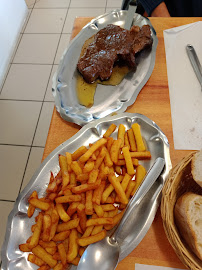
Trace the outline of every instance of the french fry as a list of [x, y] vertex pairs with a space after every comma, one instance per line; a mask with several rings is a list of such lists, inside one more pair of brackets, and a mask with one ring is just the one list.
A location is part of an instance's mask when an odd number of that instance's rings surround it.
[[132, 128], [135, 138], [137, 146], [137, 151], [139, 152], [144, 151], [146, 150], [142, 137], [141, 133], [140, 126], [138, 123], [134, 123], [132, 126]]
[[111, 168], [113, 166], [113, 162], [111, 158], [110, 154], [106, 148], [105, 158], [104, 156], [104, 162], [107, 167]]
[[29, 261], [34, 264], [40, 266], [47, 264], [41, 259], [35, 255], [30, 253], [28, 256], [28, 261]]
[[57, 261], [53, 259], [53, 257], [47, 252], [46, 251], [46, 250], [39, 245], [38, 245], [32, 249], [32, 253], [44, 261], [52, 268], [54, 268], [57, 263]]
[[124, 137], [124, 144], [126, 147], [127, 145], [130, 151], [130, 144], [128, 136], [128, 134], [129, 133], [125, 132]]
[[102, 208], [104, 212], [108, 211], [112, 211], [116, 209], [116, 207], [112, 204], [104, 204], [106, 205], [101, 205]]
[[106, 147], [102, 147], [100, 152], [99, 153], [99, 154], [95, 162], [95, 164], [94, 168], [97, 169], [98, 169], [103, 161], [106, 154]]
[[89, 174], [89, 177], [88, 181], [89, 185], [91, 183], [95, 183], [97, 179], [99, 172], [99, 170], [97, 169], [92, 170]]
[[33, 205], [35, 207], [40, 209], [44, 211], [48, 210], [49, 206], [50, 208], [50, 203], [46, 202], [44, 202], [36, 198], [31, 198], [29, 201], [29, 203]]
[[78, 175], [76, 179], [78, 180], [76, 181], [82, 182], [80, 183], [85, 182], [87, 181], [89, 177], [89, 173], [82, 173]]
[[20, 251], [25, 252], [30, 252], [31, 250], [28, 243], [23, 243], [25, 244], [20, 244], [19, 247]]
[[66, 265], [67, 259], [65, 248], [63, 244], [64, 243], [60, 243], [59, 245], [58, 243], [58, 251], [60, 255], [61, 263], [62, 261], [63, 266]]
[[[104, 203], [108, 200], [107, 199], [113, 191], [114, 189], [114, 187], [111, 183], [104, 191], [102, 194], [101, 202]], [[123, 178], [124, 177], [120, 176], [116, 179], [120, 182], [121, 182]]]
[[67, 261], [70, 262], [76, 258], [77, 256], [79, 247], [77, 242], [78, 238], [78, 234], [76, 230], [77, 229], [72, 229], [69, 237], [69, 248], [67, 254]]
[[71, 261], [71, 264], [75, 265], [76, 267], [79, 263], [80, 259], [81, 258], [77, 257], [75, 259]]
[[76, 185], [76, 176], [74, 172], [71, 172], [70, 177], [70, 185]]
[[50, 215], [44, 215], [43, 218], [43, 227], [42, 240], [44, 241], [48, 241], [50, 237], [51, 223], [51, 219]]
[[77, 207], [77, 211], [79, 219], [80, 219], [80, 222], [79, 223], [82, 230], [83, 233], [86, 229], [86, 223], [87, 219], [85, 211], [85, 205], [84, 205], [80, 203]]
[[130, 154], [128, 147], [123, 147], [122, 150], [126, 164], [127, 172], [129, 175], [134, 175], [135, 173], [135, 172], [132, 160]]
[[79, 195], [67, 195], [65, 196], [57, 197], [55, 200], [56, 204], [66, 203], [75, 202], [81, 201], [81, 196]]
[[124, 210], [121, 211], [121, 212], [116, 215], [112, 218], [113, 220], [113, 224], [111, 225], [106, 225], [104, 226], [105, 230], [110, 230], [114, 228], [120, 221], [124, 213]]
[[85, 252], [85, 248], [84, 247], [80, 247], [78, 252], [80, 257], [82, 257], [83, 253]]
[[[33, 213], [34, 215], [35, 210], [35, 206], [34, 206], [31, 204], [30, 203], [28, 209], [27, 214], [29, 218], [32, 217]], [[38, 196], [37, 191], [33, 191], [33, 192], [30, 197], [30, 199], [33, 198], [38, 198]]]
[[78, 148], [72, 155], [72, 160], [74, 161], [79, 159], [82, 155], [86, 153], [88, 149], [86, 148], [88, 147], [82, 146]]
[[62, 263], [58, 263], [54, 268], [53, 270], [64, 270], [65, 269]]
[[62, 204], [60, 203], [56, 203], [56, 209], [61, 220], [65, 222], [69, 221], [70, 219], [70, 217], [66, 212]]
[[68, 238], [70, 233], [70, 230], [66, 230], [68, 231], [63, 231], [57, 234], [56, 233], [52, 240], [56, 242], [62, 241]]
[[123, 174], [122, 173], [121, 166], [117, 165], [115, 167], [115, 172], [119, 175]]
[[122, 140], [121, 147], [125, 146], [124, 145], [124, 140], [125, 130], [125, 126], [122, 124], [120, 124], [118, 130], [118, 134], [117, 139], [121, 138], [120, 139]]
[[87, 161], [98, 148], [106, 144], [107, 142], [107, 140], [103, 138], [101, 139], [96, 142], [88, 149], [86, 153], [81, 156], [79, 160], [83, 163]]
[[83, 235], [82, 234], [82, 238], [84, 238], [90, 236], [93, 230], [94, 226], [92, 225], [90, 226], [88, 226], [85, 231]]
[[100, 218], [92, 218], [88, 220], [87, 219], [86, 225], [87, 227], [93, 225], [93, 226], [98, 225], [113, 224], [113, 219], [111, 218], [106, 218], [102, 217]]
[[145, 168], [141, 165], [140, 165], [136, 168], [136, 172], [135, 185], [131, 193], [131, 196], [133, 196], [143, 180], [146, 174], [146, 172]]
[[130, 150], [133, 151], [137, 151], [137, 147], [134, 134], [132, 129], [129, 129], [127, 132], [130, 146]]
[[102, 181], [99, 187], [98, 187], [94, 190], [93, 195], [92, 202], [98, 204], [96, 205], [100, 205], [101, 200], [103, 192], [105, 188], [106, 182], [104, 181]]
[[76, 228], [77, 228], [77, 227], [79, 224], [79, 218], [77, 218], [72, 220], [71, 220], [65, 223], [58, 224], [57, 228], [57, 232], [60, 232], [70, 230]]
[[80, 174], [82, 174], [82, 170], [78, 162], [77, 161], [73, 161], [71, 164], [71, 168], [72, 170], [76, 175], [77, 176]]
[[106, 147], [108, 151], [109, 153], [114, 140], [112, 137], [108, 137], [107, 140], [107, 141]]
[[90, 236], [83, 238], [78, 239], [77, 241], [79, 245], [80, 246], [84, 247], [90, 244], [94, 243], [103, 239], [106, 237], [106, 232], [107, 231], [103, 230], [101, 232], [92, 236]]
[[80, 194], [87, 191], [96, 189], [98, 187], [100, 183], [97, 181], [95, 183], [85, 184], [81, 184], [83, 185], [77, 186], [72, 188], [72, 192], [76, 194]]
[[110, 155], [111, 159], [113, 162], [113, 163], [117, 164], [118, 160], [119, 151], [122, 143], [122, 139], [118, 138], [120, 139], [114, 140], [114, 141], [111, 147], [110, 151]]
[[92, 215], [93, 213], [93, 204], [92, 200], [93, 194], [93, 190], [88, 190], [90, 191], [86, 191], [86, 198], [85, 207], [85, 211], [86, 215]]
[[49, 240], [51, 240], [55, 235], [57, 228], [59, 220], [59, 216], [55, 208], [54, 208], [52, 212], [51, 219], [51, 224], [50, 235]]
[[115, 175], [114, 174], [110, 174], [108, 179], [109, 179], [110, 182], [114, 188], [119, 198], [121, 203], [126, 204], [128, 203], [128, 198], [127, 198], [125, 193], [119, 181], [117, 181], [117, 179]]
[[95, 166], [95, 161], [93, 160], [88, 160], [85, 165], [83, 169], [83, 173], [85, 173], [83, 174], [91, 172]]
[[66, 157], [67, 164], [68, 172], [71, 173], [71, 167], [72, 157], [71, 153], [67, 152], [65, 153]]
[[38, 245], [39, 240], [42, 229], [43, 219], [43, 214], [41, 213], [39, 213], [35, 229], [32, 236], [29, 244], [29, 248], [32, 249]]
[[68, 169], [66, 156], [60, 155], [59, 156], [59, 162], [61, 170], [62, 176], [62, 184], [63, 188], [68, 185], [70, 180], [69, 178], [69, 174]]
[[38, 270], [50, 270], [50, 267], [47, 265], [43, 265], [39, 267]]
[[95, 204], [93, 204], [93, 209], [94, 207], [95, 213], [96, 213], [98, 217], [103, 217], [104, 216], [104, 212], [103, 208], [99, 205]]
[[77, 207], [80, 202], [72, 202], [68, 208], [67, 210], [67, 214], [71, 217], [77, 210]]
[[111, 124], [107, 130], [104, 134], [103, 136], [104, 138], [108, 138], [115, 130], [116, 129], [116, 125], [115, 124]]
[[[144, 152], [130, 152], [130, 154], [131, 158], [135, 158], [139, 160], [151, 159], [151, 155], [150, 151], [146, 151]], [[124, 158], [123, 154], [119, 154], [119, 160], [124, 159]]]

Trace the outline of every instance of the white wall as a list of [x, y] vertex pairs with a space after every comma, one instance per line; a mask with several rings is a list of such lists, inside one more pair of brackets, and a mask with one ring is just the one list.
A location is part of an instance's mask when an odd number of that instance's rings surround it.
[[0, 0], [0, 88], [2, 84], [5, 76], [8, 69], [9, 64], [17, 42], [20, 31], [26, 18], [27, 14], [28, 11], [27, 6], [24, 0]]

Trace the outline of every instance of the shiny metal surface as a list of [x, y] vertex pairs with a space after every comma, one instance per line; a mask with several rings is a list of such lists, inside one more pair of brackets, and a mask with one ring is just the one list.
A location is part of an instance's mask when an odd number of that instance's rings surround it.
[[79, 75], [76, 67], [83, 44], [89, 38], [107, 25], [112, 24], [118, 25], [124, 28], [125, 23], [128, 13], [126, 10], [116, 10], [98, 17], [85, 26], [81, 31], [72, 41], [64, 52], [57, 70], [53, 77], [52, 90], [57, 111], [58, 111], [63, 119], [77, 124], [82, 126], [94, 120], [99, 119], [111, 114], [113, 112], [124, 112], [127, 108], [129, 106], [134, 103], [139, 93], [151, 75], [155, 63], [156, 49], [158, 41], [155, 30], [148, 19], [138, 14], [134, 15], [133, 23], [141, 27], [146, 24], [151, 25], [151, 33], [153, 40], [152, 50], [142, 52], [136, 57], [137, 67], [136, 71], [128, 73], [119, 85], [115, 86], [109, 86], [98, 84], [94, 99], [94, 105], [90, 108], [80, 105], [77, 98], [76, 89], [76, 83], [78, 75]]
[[202, 90], [202, 67], [199, 60], [195, 50], [193, 46], [189, 44], [186, 47], [187, 53], [191, 63], [194, 71], [199, 82], [201, 86], [201, 92]]
[[[143, 182], [137, 191], [131, 199], [119, 224], [112, 236], [107, 237], [101, 241], [89, 246], [85, 251], [80, 260], [77, 270], [90, 270], [88, 269], [106, 270], [115, 269], [117, 265], [119, 257], [120, 247], [124, 240], [123, 235], [129, 234], [134, 230], [135, 226], [131, 227], [131, 224], [134, 223], [134, 218], [136, 218], [136, 211], [137, 207], [141, 202], [154, 183], [158, 178], [164, 168], [165, 162], [163, 158], [157, 158], [156, 160], [148, 172]], [[142, 222], [146, 223], [148, 217], [144, 214], [140, 217], [145, 221]], [[147, 232], [147, 230], [142, 230], [141, 235], [141, 240]], [[139, 240], [137, 237], [137, 244], [139, 244]], [[152, 208], [152, 205], [149, 206]], [[134, 247], [135, 249], [135, 242]]]
[[125, 21], [124, 28], [130, 30], [130, 29], [133, 24], [133, 20], [137, 7], [137, 2], [136, 0], [132, 0], [129, 5], [127, 16]]
[[[137, 208], [136, 229], [131, 230], [131, 233], [125, 237], [123, 236], [125, 240], [121, 245], [120, 256], [119, 260], [121, 260], [127, 256], [134, 248], [137, 242], [137, 237], [141, 238], [141, 231], [150, 227], [161, 199], [161, 191], [171, 166], [168, 140], [161, 130], [153, 121], [142, 115], [129, 113], [123, 113], [115, 116], [111, 116], [98, 120], [92, 122], [85, 126], [75, 135], [55, 149], [44, 161], [35, 173], [28, 184], [18, 197], [14, 205], [14, 207], [8, 218], [6, 234], [4, 243], [2, 247], [2, 270], [29, 270], [38, 269], [35, 266], [27, 261], [28, 253], [24, 253], [19, 250], [18, 246], [26, 241], [31, 234], [31, 227], [34, 223], [34, 219], [38, 212], [30, 219], [27, 217], [28, 199], [32, 192], [36, 190], [41, 198], [44, 194], [49, 181], [51, 170], [55, 175], [59, 170], [58, 155], [63, 154], [67, 151], [72, 152], [82, 145], [87, 146], [100, 138], [105, 132], [112, 122], [118, 126], [121, 122], [128, 130], [135, 121], [140, 124], [143, 137], [146, 143], [148, 150], [151, 152], [152, 156], [151, 160], [140, 161], [145, 167], [148, 170], [157, 158], [160, 157], [164, 158], [165, 162], [165, 169], [161, 175], [144, 198], [141, 203]], [[147, 223], [141, 221], [142, 212], [148, 216]], [[117, 137], [117, 132], [112, 136]], [[153, 206], [151, 211], [150, 203]], [[71, 269], [76, 269], [76, 267], [72, 267]]]

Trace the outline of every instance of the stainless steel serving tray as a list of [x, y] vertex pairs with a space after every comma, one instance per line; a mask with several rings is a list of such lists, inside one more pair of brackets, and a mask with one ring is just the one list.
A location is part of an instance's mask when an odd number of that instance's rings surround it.
[[53, 82], [52, 89], [56, 107], [62, 118], [68, 121], [73, 122], [82, 126], [94, 120], [102, 118], [116, 111], [123, 112], [125, 111], [127, 107], [134, 103], [139, 93], [151, 75], [155, 63], [156, 49], [158, 41], [155, 30], [148, 19], [138, 14], [134, 15], [133, 24], [141, 27], [146, 24], [151, 26], [151, 34], [153, 39], [153, 43], [151, 51], [144, 51], [137, 56], [136, 61], [138, 65], [136, 71], [128, 74], [119, 85], [115, 86], [98, 85], [96, 91], [94, 99], [94, 105], [90, 108], [80, 105], [77, 98], [76, 89], [76, 83], [78, 72], [76, 67], [80, 54], [82, 46], [86, 40], [108, 24], [113, 24], [118, 25], [124, 28], [125, 21], [128, 11], [124, 10], [116, 10], [98, 17], [85, 26], [81, 31], [72, 41], [63, 54], [57, 70], [53, 77]]
[[[105, 132], [112, 122], [118, 126], [121, 122], [128, 130], [135, 121], [140, 124], [143, 137], [148, 149], [152, 155], [152, 160], [139, 161], [146, 167], [147, 171], [151, 166], [157, 157], [163, 157], [166, 163], [164, 171], [155, 183], [148, 194], [142, 202], [138, 213], [138, 217], [133, 221], [137, 223], [128, 233], [127, 231], [125, 240], [121, 246], [120, 260], [126, 257], [142, 239], [151, 225], [159, 204], [161, 197], [161, 191], [165, 181], [171, 168], [171, 164], [169, 150], [169, 146], [167, 138], [156, 124], [145, 116], [138, 114], [124, 113], [114, 116], [110, 116], [103, 119], [97, 120], [85, 126], [75, 135], [55, 149], [44, 161], [31, 179], [29, 183], [18, 197], [12, 210], [8, 218], [7, 229], [4, 242], [2, 249], [2, 270], [29, 270], [37, 269], [37, 267], [27, 261], [28, 253], [24, 253], [19, 250], [19, 244], [25, 243], [31, 234], [31, 225], [34, 224], [34, 215], [32, 218], [28, 218], [27, 214], [28, 204], [28, 199], [31, 193], [36, 190], [41, 198], [44, 194], [49, 181], [51, 170], [55, 175], [59, 171], [58, 156], [60, 154], [65, 154], [66, 151], [73, 152], [82, 145], [87, 146], [100, 138]], [[146, 222], [142, 223], [141, 216], [146, 214], [147, 218]], [[117, 130], [113, 136], [117, 139]], [[76, 267], [72, 267], [71, 269], [76, 269]]]

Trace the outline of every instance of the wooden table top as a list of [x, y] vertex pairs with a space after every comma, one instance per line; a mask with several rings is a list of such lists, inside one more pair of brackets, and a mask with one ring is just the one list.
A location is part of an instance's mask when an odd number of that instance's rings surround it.
[[[170, 146], [170, 153], [173, 167], [178, 162], [191, 151], [176, 150], [174, 148], [172, 128], [171, 113], [167, 75], [165, 51], [164, 47], [163, 30], [191, 23], [202, 20], [202, 18], [150, 18], [152, 24], [156, 31], [158, 39], [158, 44], [156, 54], [156, 60], [153, 72], [150, 78], [138, 96], [134, 104], [127, 108], [126, 112], [143, 114], [154, 121], [162, 130], [168, 139]], [[159, 210], [151, 227], [145, 237], [135, 250], [118, 265], [117, 270], [135, 270], [135, 263], [139, 263], [163, 266], [166, 266], [185, 269], [185, 266], [181, 263], [168, 241], [164, 232], [160, 212]], [[44, 159], [59, 145], [74, 135], [81, 128], [78, 125], [64, 121], [56, 111], [56, 109], [54, 109], [45, 148], [43, 158]], [[87, 24], [92, 18], [82, 18], [76, 18], [72, 34], [72, 38], [76, 36], [83, 26]]]

